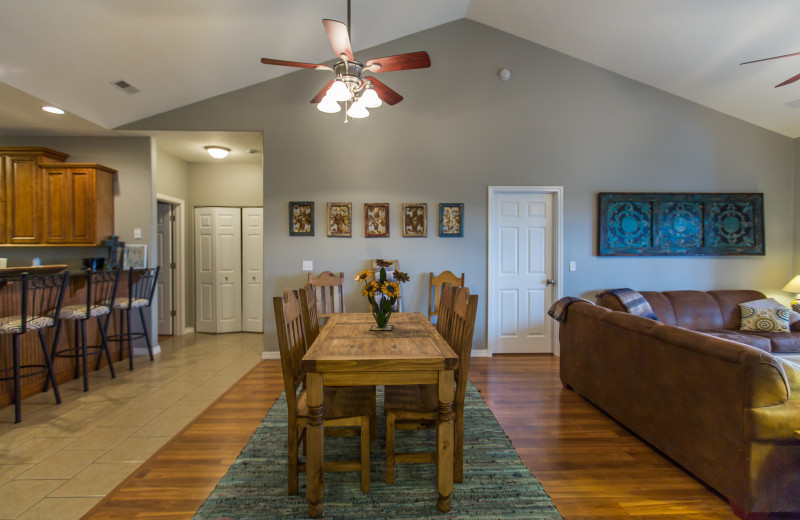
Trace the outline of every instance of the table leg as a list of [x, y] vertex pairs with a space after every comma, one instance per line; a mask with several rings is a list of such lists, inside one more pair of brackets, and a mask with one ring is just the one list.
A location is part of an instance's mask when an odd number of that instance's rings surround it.
[[439, 496], [437, 500], [437, 506], [441, 512], [447, 512], [451, 509], [450, 497], [453, 487], [453, 416], [452, 412], [454, 396], [454, 372], [450, 370], [439, 371], [438, 393], [439, 409], [436, 434], [437, 440], [437, 489]]
[[322, 375], [317, 373], [306, 373], [306, 386], [309, 414], [308, 425], [305, 442], [307, 450], [306, 461], [306, 477], [308, 508], [308, 513], [311, 518], [321, 518], [323, 514], [323, 452], [324, 431], [323, 418], [323, 392]]

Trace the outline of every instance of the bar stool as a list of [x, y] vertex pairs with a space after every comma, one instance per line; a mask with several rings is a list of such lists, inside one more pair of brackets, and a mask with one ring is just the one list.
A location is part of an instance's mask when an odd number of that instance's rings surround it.
[[[111, 309], [107, 303], [114, 300], [121, 272], [117, 269], [96, 271], [89, 269], [86, 275], [86, 303], [62, 306], [60, 313], [60, 320], [75, 321], [74, 333], [75, 337], [73, 347], [67, 346], [59, 349], [58, 345], [54, 342], [51, 357], [74, 358], [74, 377], [78, 378], [82, 366], [84, 392], [88, 391], [88, 369], [87, 356], [98, 355], [98, 367], [102, 354], [106, 355], [112, 379], [116, 377], [108, 346], [105, 324], [101, 318], [110, 314]], [[100, 337], [100, 345], [87, 345], [86, 322], [92, 318], [97, 318]], [[56, 334], [57, 339], [61, 324], [59, 322]]]
[[[133, 339], [145, 338], [150, 360], [154, 360], [153, 352], [145, 319], [144, 309], [151, 306], [160, 269], [160, 267], [141, 269], [128, 269], [128, 295], [116, 298], [112, 306], [112, 310], [119, 310], [119, 333], [110, 335], [108, 341], [116, 341], [120, 343], [119, 360], [123, 360], [123, 345], [126, 340], [128, 344], [129, 369], [133, 371]], [[138, 309], [141, 321], [143, 332], [132, 332], [132, 309]], [[106, 319], [107, 326], [110, 315]]]
[[[59, 325], [59, 314], [69, 273], [58, 274], [30, 275], [25, 273], [15, 278], [4, 278], [0, 283], [4, 297], [2, 308], [9, 309], [19, 305], [19, 314], [0, 317], [0, 334], [12, 334], [12, 368], [0, 369], [0, 373], [12, 372], [12, 376], [0, 378], [0, 381], [12, 380], [15, 408], [15, 423], [21, 422], [21, 378], [29, 377], [47, 372], [46, 382], [52, 382], [54, 395], [58, 405], [62, 402], [52, 365], [52, 360], [47, 348], [44, 329]], [[27, 332], [35, 329], [38, 333], [44, 364], [20, 364], [20, 337]], [[33, 372], [21, 373], [32, 368], [40, 369]], [[58, 338], [56, 333], [54, 344]]]

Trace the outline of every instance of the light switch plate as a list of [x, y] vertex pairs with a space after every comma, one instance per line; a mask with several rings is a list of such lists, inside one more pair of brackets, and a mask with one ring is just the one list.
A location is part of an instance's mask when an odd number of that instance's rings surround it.
[[136, 239], [141, 239], [142, 237], [142, 228], [134, 228], [133, 233], [133, 238]]
[[574, 261], [570, 261], [569, 264], [569, 271], [573, 271], [572, 272], [576, 271], [576, 262]]
[[302, 267], [303, 271], [313, 271], [313, 261], [303, 261], [302, 263]]

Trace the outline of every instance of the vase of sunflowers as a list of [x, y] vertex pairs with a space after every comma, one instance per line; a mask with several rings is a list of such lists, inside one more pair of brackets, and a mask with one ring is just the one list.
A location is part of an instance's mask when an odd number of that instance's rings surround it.
[[391, 272], [392, 280], [388, 279], [386, 268], [392, 265], [391, 261], [379, 259], [375, 263], [380, 269], [377, 275], [373, 271], [367, 270], [363, 271], [356, 276], [354, 280], [365, 282], [361, 294], [367, 298], [376, 324], [371, 330], [392, 330], [394, 326], [388, 325], [394, 306], [400, 296], [400, 284], [409, 280], [408, 274], [395, 270]]

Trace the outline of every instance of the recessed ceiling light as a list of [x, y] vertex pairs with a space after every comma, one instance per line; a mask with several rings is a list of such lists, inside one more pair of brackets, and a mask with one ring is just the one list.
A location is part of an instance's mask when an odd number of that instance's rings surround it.
[[63, 115], [65, 113], [62, 109], [52, 106], [44, 106], [43, 105], [42, 110], [53, 114]]
[[231, 150], [228, 148], [220, 146], [204, 146], [205, 150], [207, 151], [210, 156], [216, 159], [221, 159], [225, 158], [229, 154]]

